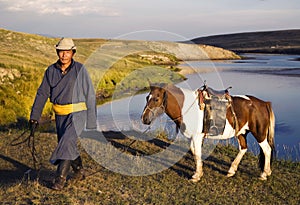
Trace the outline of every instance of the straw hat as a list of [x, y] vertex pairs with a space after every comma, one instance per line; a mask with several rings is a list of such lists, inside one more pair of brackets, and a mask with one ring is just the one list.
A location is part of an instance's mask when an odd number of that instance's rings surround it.
[[55, 48], [58, 50], [76, 50], [76, 47], [72, 39], [70, 38], [63, 38], [65, 37], [61, 38], [59, 42], [55, 45]]

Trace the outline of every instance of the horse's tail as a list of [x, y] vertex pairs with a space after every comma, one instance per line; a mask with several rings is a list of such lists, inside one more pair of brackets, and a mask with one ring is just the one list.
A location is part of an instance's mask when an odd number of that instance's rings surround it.
[[[272, 151], [271, 152], [271, 163], [273, 160], [275, 156], [276, 158], [275, 152], [276, 154], [275, 147], [275, 137], [274, 139], [275, 133], [275, 117], [270, 101], [269, 103], [268, 101], [266, 106], [269, 116], [269, 125], [266, 133], [267, 135], [267, 139], [268, 143], [270, 146]], [[263, 152], [262, 148], [260, 148], [259, 162], [259, 166], [263, 172], [265, 160], [265, 156]]]
[[270, 146], [271, 146], [273, 154], [275, 153], [275, 138], [274, 140], [275, 132], [275, 116], [271, 106], [271, 104], [272, 103], [268, 102], [267, 107], [269, 114], [269, 123], [267, 139]]

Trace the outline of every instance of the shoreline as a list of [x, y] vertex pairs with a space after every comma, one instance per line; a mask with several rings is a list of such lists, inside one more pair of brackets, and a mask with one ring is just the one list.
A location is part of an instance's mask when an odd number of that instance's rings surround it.
[[[275, 75], [280, 75], [290, 77], [300, 77], [300, 67], [283, 68], [279, 69], [272, 70], [268, 69], [257, 69], [253, 70], [249, 69], [238, 70], [235, 68], [230, 68], [226, 67], [220, 68], [221, 67], [203, 65], [199, 66], [192, 66], [188, 64], [191, 62], [211, 62], [213, 66], [214, 62], [219, 62], [221, 62], [219, 61], [228, 62], [233, 60], [231, 59], [224, 59], [220, 60], [193, 60], [181, 61], [177, 66], [177, 68], [181, 70], [178, 73], [184, 76], [187, 75], [197, 73], [208, 73], [218, 71], [220, 72], [225, 71], [235, 72], [254, 73], [258, 74]], [[299, 55], [293, 55], [291, 56], [295, 56], [296, 57], [288, 60], [298, 62], [300, 61], [300, 59]], [[244, 52], [243, 54], [238, 54], [241, 55], [242, 59], [239, 59], [240, 63], [244, 63], [243, 60], [246, 60], [250, 58], [248, 58], [243, 56]], [[292, 54], [274, 54], [270, 53], [270, 55], [290, 55]], [[262, 53], [255, 53], [258, 55], [266, 55], [268, 54]]]

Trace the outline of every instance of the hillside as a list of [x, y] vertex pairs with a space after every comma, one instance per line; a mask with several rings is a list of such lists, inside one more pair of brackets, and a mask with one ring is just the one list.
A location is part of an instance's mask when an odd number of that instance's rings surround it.
[[[97, 92], [97, 99], [99, 104], [110, 99], [115, 89], [116, 85], [136, 70], [153, 66], [160, 67], [160, 71], [145, 69], [146, 74], [142, 72], [140, 76], [132, 75], [135, 79], [129, 80], [127, 84], [122, 84], [120, 92], [129, 93], [136, 93], [148, 86], [148, 81], [143, 78], [146, 76], [151, 76], [151, 82], [179, 82], [186, 78], [177, 72], [181, 70], [176, 67], [180, 60], [185, 60], [228, 59], [237, 59], [240, 57], [233, 52], [210, 46], [202, 46], [179, 43], [163, 42], [133, 41], [96, 39], [87, 39], [81, 38], [73, 40], [77, 46], [77, 52], [74, 59], [84, 63], [89, 71]], [[60, 39], [0, 29], [0, 126], [28, 119], [30, 111], [35, 95], [37, 89], [42, 79], [44, 71], [49, 65], [55, 62], [57, 58], [54, 46]], [[42, 115], [46, 117], [51, 117], [51, 106], [48, 102]]]
[[296, 29], [294, 30], [284, 30], [274, 31], [256, 32], [238, 33], [234, 34], [218, 35], [205, 37], [201, 37], [190, 40], [197, 44], [203, 44], [215, 46], [238, 52], [274, 53], [289, 54], [300, 54], [300, 29]]

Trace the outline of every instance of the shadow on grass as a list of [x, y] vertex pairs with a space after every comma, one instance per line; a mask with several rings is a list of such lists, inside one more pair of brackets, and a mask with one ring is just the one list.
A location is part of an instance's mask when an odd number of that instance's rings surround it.
[[49, 186], [48, 181], [50, 182], [54, 175], [53, 171], [49, 170], [46, 169], [42, 167], [40, 170], [36, 170], [29, 166], [9, 157], [0, 154], [0, 159], [1, 159], [10, 163], [14, 168], [12, 168], [5, 170], [0, 170], [0, 185], [8, 185], [18, 183], [22, 183], [26, 181], [33, 181], [38, 179], [41, 184], [48, 187]]
[[[120, 150], [134, 156], [140, 156], [151, 155], [159, 152], [167, 148], [172, 145], [172, 151], [177, 152], [182, 152], [182, 147], [178, 144], [172, 144], [172, 142], [166, 141], [162, 139], [157, 138], [153, 138], [146, 140], [145, 138], [141, 138], [141, 133], [134, 131], [119, 132], [113, 131], [108, 131], [99, 133], [98, 131], [93, 131], [96, 133], [84, 133], [81, 137], [95, 140], [102, 143], [109, 143]], [[194, 169], [190, 165], [180, 161], [176, 163], [168, 169], [172, 170], [180, 176], [187, 178], [189, 178], [192, 170]], [[167, 160], [169, 159], [160, 160], [152, 158], [152, 162], [163, 164], [169, 164], [173, 162]], [[183, 153], [183, 158], [190, 160], [194, 158], [189, 154]], [[151, 144], [152, 149], [148, 146], [139, 146], [138, 147], [139, 143], [144, 143]], [[132, 148], [135, 146], [140, 148]], [[148, 149], [143, 149], [145, 147]]]

